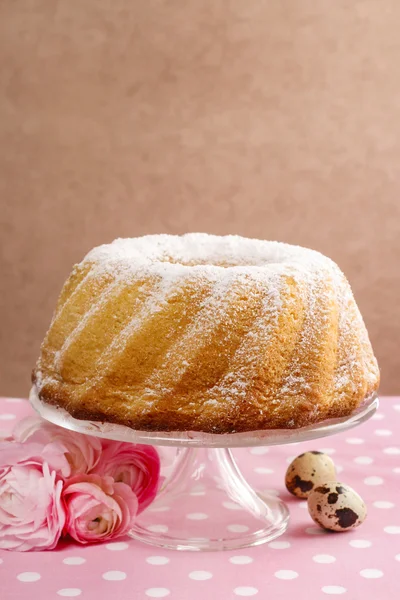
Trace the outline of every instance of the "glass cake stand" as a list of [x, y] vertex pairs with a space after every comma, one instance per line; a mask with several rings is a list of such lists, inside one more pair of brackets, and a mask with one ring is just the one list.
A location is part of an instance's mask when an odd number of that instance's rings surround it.
[[77, 420], [64, 410], [47, 404], [40, 400], [33, 389], [30, 398], [32, 406], [45, 419], [62, 427], [85, 434], [121, 441], [160, 446], [173, 446], [177, 448], [175, 459], [155, 501], [139, 516], [130, 534], [133, 538], [152, 545], [179, 550], [230, 550], [263, 544], [281, 535], [288, 528], [289, 510], [285, 503], [275, 496], [257, 493], [246, 481], [237, 466], [230, 449], [235, 447], [268, 446], [301, 442], [336, 434], [361, 424], [373, 415], [379, 404], [377, 396], [369, 397], [350, 417], [328, 420], [315, 425], [293, 430], [269, 430], [228, 434], [209, 434], [198, 432], [150, 432], [138, 431], [116, 424]]

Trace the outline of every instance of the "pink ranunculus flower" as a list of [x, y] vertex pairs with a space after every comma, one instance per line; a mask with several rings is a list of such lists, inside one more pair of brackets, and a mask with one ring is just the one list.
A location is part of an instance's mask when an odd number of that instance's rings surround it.
[[133, 491], [137, 497], [139, 505], [138, 510], [139, 513], [147, 507], [154, 499], [159, 489], [160, 477], [160, 460], [158, 452], [154, 447], [147, 445], [118, 442], [107, 440], [103, 440], [103, 451], [99, 462], [96, 467], [95, 471], [103, 476], [105, 475], [112, 476], [116, 482], [122, 482], [128, 485]]
[[[39, 417], [32, 416], [24, 419], [15, 427], [13, 434], [15, 439], [20, 442], [24, 442], [28, 441], [46, 444], [52, 441], [56, 441], [65, 447], [65, 455], [70, 466], [72, 475], [83, 473], [89, 473], [97, 464], [100, 458], [102, 448], [100, 440], [98, 438], [71, 431], [58, 426], [44, 420]], [[68, 476], [68, 473], [63, 473], [64, 478]]]
[[114, 481], [112, 477], [101, 477], [95, 473], [90, 475], [79, 475], [71, 479], [64, 489], [63, 494], [67, 515], [64, 532], [68, 534], [77, 541], [83, 544], [94, 542], [101, 542], [119, 537], [125, 534], [132, 526], [137, 513], [138, 503], [136, 496], [128, 485]]
[[68, 472], [69, 466], [64, 453], [64, 449], [56, 443], [50, 443], [45, 446], [35, 443], [20, 444], [22, 443], [0, 443], [0, 549], [21, 551], [53, 549], [56, 545], [61, 535], [65, 521], [65, 510], [61, 497], [63, 481], [57, 478], [57, 474], [63, 471]]

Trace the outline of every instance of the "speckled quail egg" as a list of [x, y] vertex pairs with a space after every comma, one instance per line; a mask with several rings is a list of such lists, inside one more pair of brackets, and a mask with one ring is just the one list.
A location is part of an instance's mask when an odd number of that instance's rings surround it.
[[352, 529], [357, 527], [365, 520], [367, 513], [366, 507], [361, 497], [350, 487], [342, 483], [331, 481], [318, 486], [311, 492], [308, 498], [308, 508], [310, 515], [315, 522], [323, 528], [336, 532], [340, 532]]
[[320, 484], [326, 481], [330, 481], [335, 480], [336, 476], [334, 462], [328, 455], [318, 451], [309, 451], [300, 455], [290, 463], [285, 476], [285, 484], [288, 491], [295, 496], [299, 498], [307, 498], [313, 489]]

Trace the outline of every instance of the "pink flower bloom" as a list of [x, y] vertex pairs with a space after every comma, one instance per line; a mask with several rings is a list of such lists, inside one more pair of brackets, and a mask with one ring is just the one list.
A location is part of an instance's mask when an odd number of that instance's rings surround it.
[[133, 491], [138, 498], [139, 506], [138, 512], [140, 512], [152, 502], [156, 495], [159, 488], [160, 470], [160, 458], [155, 448], [147, 445], [133, 444], [125, 442], [118, 442], [107, 440], [103, 440], [103, 451], [99, 462], [95, 470], [98, 474], [112, 476], [116, 482], [122, 482], [128, 485]]
[[63, 482], [56, 479], [56, 471], [60, 472], [69, 468], [62, 449], [57, 444], [53, 443], [44, 446], [34, 443], [25, 444], [15, 443], [0, 443], [0, 548], [10, 550], [22, 551], [52, 549], [56, 546], [62, 532], [65, 521], [65, 512], [61, 497]]
[[64, 488], [63, 497], [67, 511], [67, 517], [64, 531], [77, 541], [83, 544], [91, 542], [100, 542], [117, 538], [125, 534], [132, 526], [137, 513], [138, 503], [136, 496], [127, 484], [114, 482], [112, 477], [93, 475], [79, 475], [72, 479]]
[[[99, 460], [101, 452], [101, 443], [98, 438], [67, 430], [44, 420], [39, 417], [33, 416], [24, 419], [16, 426], [13, 433], [16, 440], [20, 442], [24, 442], [28, 441], [46, 444], [52, 441], [56, 441], [64, 447], [64, 452], [69, 464], [72, 475], [89, 472], [95, 467]], [[63, 477], [68, 477], [69, 473], [63, 473]]]

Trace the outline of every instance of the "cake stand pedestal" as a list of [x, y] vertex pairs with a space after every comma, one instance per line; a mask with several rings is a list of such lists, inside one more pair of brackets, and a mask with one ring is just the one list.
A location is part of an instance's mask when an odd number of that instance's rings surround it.
[[[114, 424], [76, 420], [65, 411], [41, 402], [33, 389], [30, 399], [33, 406], [43, 418], [68, 429], [90, 435], [128, 442], [161, 446], [173, 446], [178, 448], [175, 460], [154, 502], [140, 514], [130, 534], [135, 539], [160, 547], [181, 550], [230, 550], [258, 545], [272, 540], [282, 534], [288, 526], [289, 512], [286, 504], [274, 496], [257, 493], [246, 481], [239, 470], [231, 453], [231, 447], [267, 446], [299, 442], [320, 438], [342, 432], [360, 424], [372, 416], [379, 405], [376, 395], [370, 398], [348, 418], [328, 420], [310, 427], [293, 430], [273, 430], [228, 434], [208, 434], [196, 432], [169, 432], [165, 433], [136, 431], [126, 427]], [[232, 510], [221, 510], [222, 506]]]

